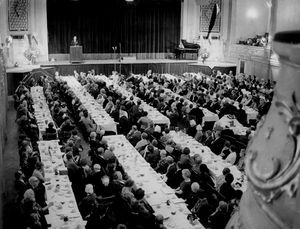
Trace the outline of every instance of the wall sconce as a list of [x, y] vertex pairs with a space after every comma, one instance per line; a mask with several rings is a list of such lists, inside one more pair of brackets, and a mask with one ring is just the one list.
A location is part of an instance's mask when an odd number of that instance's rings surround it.
[[251, 8], [247, 10], [246, 15], [249, 19], [253, 19], [252, 20], [257, 18], [258, 17], [258, 13], [256, 9], [255, 8]]

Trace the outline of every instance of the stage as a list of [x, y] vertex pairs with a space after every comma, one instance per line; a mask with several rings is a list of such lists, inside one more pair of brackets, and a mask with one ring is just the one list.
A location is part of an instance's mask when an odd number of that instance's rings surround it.
[[117, 61], [119, 60], [109, 59], [107, 60], [86, 60], [81, 63], [70, 63], [69, 61], [65, 61], [43, 62], [36, 65], [25, 65], [17, 67], [7, 68], [6, 71], [7, 73], [9, 93], [13, 93], [14, 90], [19, 81], [27, 74], [35, 69], [44, 68], [53, 68], [62, 75], [73, 75], [75, 70], [78, 72], [86, 72], [94, 69], [97, 74], [101, 74], [110, 75], [115, 70], [122, 74], [127, 75], [131, 72], [135, 74], [145, 74], [149, 70], [155, 73], [168, 73], [177, 75], [181, 75], [186, 72], [203, 72], [203, 73], [211, 76], [212, 70], [219, 70], [223, 73], [229, 73], [231, 70], [235, 75], [236, 71], [236, 64], [225, 62], [216, 62], [208, 61], [203, 64], [201, 61], [166, 59], [136, 59]]
[[74, 70], [78, 72], [86, 72], [92, 69], [96, 71], [97, 75], [101, 73], [107, 75], [111, 74], [112, 71], [116, 70], [122, 74], [127, 75], [131, 72], [138, 74], [145, 74], [149, 69], [156, 73], [167, 73], [180, 75], [186, 72], [202, 72], [205, 74], [210, 75], [212, 72], [212, 70], [219, 70], [223, 73], [228, 73], [232, 70], [234, 75], [236, 72], [236, 64], [232, 63], [224, 62], [208, 62], [204, 64], [202, 62], [189, 60], [160, 59], [148, 59], [126, 60], [120, 61], [111, 59], [109, 60], [86, 60], [81, 63], [71, 63], [68, 61], [63, 61], [47, 62], [39, 64], [42, 67], [53, 67], [63, 75], [73, 74]]

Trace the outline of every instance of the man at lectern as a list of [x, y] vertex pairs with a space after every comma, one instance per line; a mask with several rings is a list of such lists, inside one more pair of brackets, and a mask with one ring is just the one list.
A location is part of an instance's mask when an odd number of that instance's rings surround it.
[[74, 36], [72, 41], [71, 42], [71, 46], [78, 46], [79, 44], [78, 39], [77, 41], [77, 36]]

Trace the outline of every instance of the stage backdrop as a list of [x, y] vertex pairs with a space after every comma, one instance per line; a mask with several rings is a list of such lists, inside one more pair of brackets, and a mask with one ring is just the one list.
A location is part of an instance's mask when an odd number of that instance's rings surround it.
[[173, 52], [174, 48], [179, 45], [180, 37], [181, 0], [135, 0], [134, 3], [128, 3], [124, 0], [47, 0], [47, 7], [49, 46], [49, 53], [69, 53], [69, 47], [73, 36], [77, 35], [79, 41], [83, 46], [83, 53], [113, 53], [112, 46], [118, 46], [119, 53], [119, 43], [122, 48], [122, 53], [154, 53]]

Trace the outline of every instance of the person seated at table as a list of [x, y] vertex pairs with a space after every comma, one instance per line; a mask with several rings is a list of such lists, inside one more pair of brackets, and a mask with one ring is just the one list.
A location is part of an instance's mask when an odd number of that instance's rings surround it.
[[166, 144], [168, 140], [169, 140], [173, 137], [170, 135], [170, 130], [171, 129], [167, 128], [163, 131], [163, 135], [160, 139], [160, 141], [164, 144]]
[[24, 225], [22, 225], [26, 228], [47, 228], [47, 221], [46, 223], [45, 215], [50, 207], [53, 206], [53, 202], [51, 202], [47, 205], [43, 207], [41, 207], [36, 201], [35, 194], [33, 190], [29, 189], [25, 191], [23, 201], [22, 199], [21, 206], [21, 214], [23, 219], [24, 217]]
[[215, 185], [213, 181], [213, 177], [212, 173], [208, 168], [206, 164], [202, 163], [200, 166], [200, 173], [197, 177], [197, 180], [196, 180], [201, 186], [204, 190], [209, 190], [214, 189]]
[[192, 161], [190, 156], [190, 152], [191, 152], [189, 148], [188, 147], [184, 147], [184, 148], [181, 155], [180, 154], [180, 159], [182, 166], [183, 169], [190, 169], [192, 166]]
[[135, 149], [140, 152], [142, 150], [150, 143], [148, 139], [148, 134], [146, 133], [142, 133], [141, 138], [142, 139], [138, 142], [137, 143], [135, 146]]
[[234, 180], [233, 174], [229, 173], [225, 175], [225, 183], [222, 184], [219, 191], [224, 197], [226, 201], [228, 201], [236, 197], [236, 192], [234, 188], [232, 187], [232, 183]]
[[180, 161], [177, 161], [179, 162], [173, 164], [170, 166], [169, 167], [166, 174], [167, 181], [167, 185], [174, 189], [178, 188], [183, 180], [182, 173], [182, 165]]
[[232, 115], [236, 114], [236, 107], [232, 104], [229, 102], [225, 100], [223, 103], [223, 104], [218, 115], [220, 119], [225, 115]]
[[209, 228], [214, 229], [225, 228], [228, 221], [229, 220], [228, 207], [227, 203], [223, 201], [221, 201], [220, 200], [219, 205], [214, 213], [211, 214], [208, 219], [209, 227]]
[[66, 165], [68, 173], [68, 176], [72, 184], [72, 188], [76, 199], [81, 199], [83, 194], [83, 187], [84, 183], [82, 171], [81, 169], [74, 161], [72, 153], [68, 152], [66, 155], [67, 162]]
[[38, 161], [39, 162], [36, 162], [35, 166], [35, 170], [33, 172], [32, 176], [34, 176], [38, 178], [41, 183], [44, 183], [45, 181], [44, 166], [44, 164], [43, 163]]
[[[48, 125], [48, 126], [45, 131], [47, 135], [48, 134], [52, 134], [56, 133], [56, 129], [54, 127], [54, 123], [53, 122], [49, 122]], [[49, 140], [51, 140], [50, 138]]]
[[105, 111], [109, 114], [115, 109], [115, 106], [112, 100], [113, 100], [111, 96], [110, 95], [107, 99], [108, 101], [105, 107]]
[[94, 189], [92, 184], [87, 184], [85, 187], [85, 192], [86, 196], [82, 199], [78, 205], [81, 215], [83, 219], [84, 220], [88, 220], [91, 215], [93, 211], [95, 211], [98, 206], [98, 203], [96, 199], [96, 194], [94, 193]]
[[105, 169], [103, 168], [98, 164], [94, 164], [93, 167], [93, 169], [90, 180], [92, 184], [93, 184], [95, 188], [95, 192], [97, 193], [101, 186], [102, 185], [101, 180], [101, 179], [106, 173]]
[[17, 192], [17, 204], [21, 204], [20, 203], [23, 198], [23, 196], [25, 192], [27, 189], [28, 185], [25, 179], [26, 178], [24, 172], [23, 174], [22, 170], [18, 170], [15, 174], [15, 179], [14, 186]]
[[137, 122], [137, 124], [141, 125], [140, 126], [141, 131], [143, 131], [147, 129], [152, 121], [148, 118], [148, 112], [144, 111], [142, 115], [143, 116], [139, 118]]
[[91, 134], [89, 133], [96, 131], [97, 127], [97, 125], [90, 119], [89, 114], [87, 110], [84, 110], [83, 112], [83, 116], [80, 120], [80, 124], [81, 122], [83, 126], [84, 127], [87, 134]]
[[68, 147], [72, 149], [72, 154], [74, 162], [78, 165], [79, 165], [79, 160], [80, 162], [81, 157], [80, 153], [81, 149], [76, 147], [73, 142], [73, 141], [69, 139], [68, 141], [67, 139], [66, 147]]
[[229, 155], [225, 158], [225, 161], [233, 165], [235, 164], [237, 157], [237, 152], [236, 152], [237, 150], [235, 145], [231, 145], [229, 151], [230, 149], [230, 151]]
[[160, 154], [159, 149], [155, 148], [154, 148], [152, 144], [148, 144], [150, 145], [146, 146], [145, 150], [144, 155], [145, 160], [150, 164], [152, 168], [155, 168], [156, 167], [158, 162], [160, 159]]
[[91, 152], [89, 153], [91, 157], [92, 161], [93, 160], [93, 156], [96, 152], [97, 149], [101, 146], [100, 142], [101, 141], [97, 139], [97, 133], [95, 132], [91, 132], [89, 136], [89, 144], [90, 150]]
[[230, 141], [225, 141], [223, 149], [221, 151], [220, 156], [221, 156], [223, 160], [230, 154], [230, 145], [231, 147]]
[[188, 208], [191, 209], [193, 208], [198, 200], [205, 197], [206, 194], [204, 190], [200, 188], [200, 187], [199, 183], [195, 182], [194, 181], [191, 185], [191, 191], [189, 195], [187, 196], [186, 200], [185, 204], [186, 203]]
[[216, 194], [208, 194], [207, 197], [201, 198], [198, 200], [191, 210], [191, 212], [197, 215], [201, 224], [206, 228], [208, 227], [208, 219], [211, 214], [215, 211], [218, 205], [218, 200]]
[[214, 131], [214, 138], [211, 143], [210, 146], [209, 146], [213, 153], [216, 153], [214, 154], [218, 155], [222, 152], [221, 151], [223, 148], [225, 140], [224, 140], [221, 135], [221, 131], [218, 126]]
[[179, 187], [175, 190], [175, 193], [181, 198], [186, 199], [189, 195], [191, 191], [191, 178], [190, 180], [191, 175], [190, 171], [187, 169], [183, 169], [182, 172], [183, 181], [181, 182]]
[[141, 131], [139, 131], [136, 125], [133, 125], [131, 128], [131, 129], [127, 135], [127, 138], [130, 143], [134, 146], [138, 143], [137, 142], [141, 140]]
[[169, 161], [170, 159], [174, 160], [173, 159], [171, 156], [167, 156], [167, 154], [166, 150], [160, 150], [160, 158], [155, 168], [155, 171], [159, 173], [164, 174], [167, 172], [167, 169], [169, 165]]
[[43, 207], [47, 206], [46, 201], [47, 199], [45, 186], [41, 183], [37, 177], [33, 176], [32, 176], [28, 179], [29, 185], [30, 183], [30, 188], [34, 191], [36, 202], [42, 207]]
[[124, 188], [125, 182], [123, 178], [122, 173], [119, 171], [115, 171], [111, 183], [114, 190], [114, 193], [119, 194], [121, 193], [123, 186]]
[[104, 156], [105, 152], [105, 149], [103, 147], [99, 147], [96, 151], [92, 158], [92, 164], [95, 165], [93, 164], [98, 164], [105, 170], [107, 166], [108, 162], [105, 158]]
[[73, 130], [71, 134], [71, 137], [68, 139], [73, 142], [75, 147], [78, 147], [76, 148], [81, 149], [80, 151], [84, 150], [83, 149], [83, 148], [81, 144], [81, 139], [79, 135], [78, 136], [78, 132], [77, 130]]
[[127, 180], [126, 180], [123, 188], [122, 189], [121, 194], [122, 198], [124, 198], [131, 207], [132, 205], [136, 200], [136, 199], [133, 193], [135, 189], [135, 184], [133, 180], [129, 179]]
[[159, 125], [157, 125], [154, 127], [154, 131], [153, 134], [152, 134], [154, 138], [158, 140], [162, 137], [161, 128]]
[[114, 190], [112, 184], [111, 184], [109, 176], [105, 175], [101, 177], [101, 182], [99, 187], [97, 187], [96, 192], [97, 197], [103, 198], [108, 197], [114, 195]]
[[194, 138], [197, 132], [196, 125], [196, 124], [195, 120], [190, 120], [189, 124], [189, 128], [188, 126], [186, 133], [190, 136]]
[[60, 127], [60, 130], [63, 132], [69, 132], [73, 130], [74, 130], [75, 127], [72, 123], [69, 117], [65, 117], [64, 121]]
[[215, 181], [216, 185], [216, 190], [219, 191], [220, 191], [220, 187], [223, 186], [221, 185], [225, 183], [225, 176], [230, 173], [230, 169], [227, 167], [225, 167], [222, 171], [222, 175], [221, 175], [218, 177], [217, 177]]
[[145, 226], [142, 228], [146, 228], [150, 226], [149, 225], [153, 224], [154, 218], [153, 214], [154, 212], [152, 208], [146, 201], [144, 198], [145, 194], [145, 191], [142, 189], [140, 188], [136, 190], [134, 194], [136, 200], [132, 205], [132, 211], [138, 214], [137, 221], [134, 222], [138, 224], [136, 225], [141, 225]]
[[246, 112], [243, 108], [243, 104], [240, 103], [239, 105], [239, 109], [237, 109], [235, 116], [238, 121], [244, 126], [247, 126], [248, 122], [247, 121], [247, 116]]

